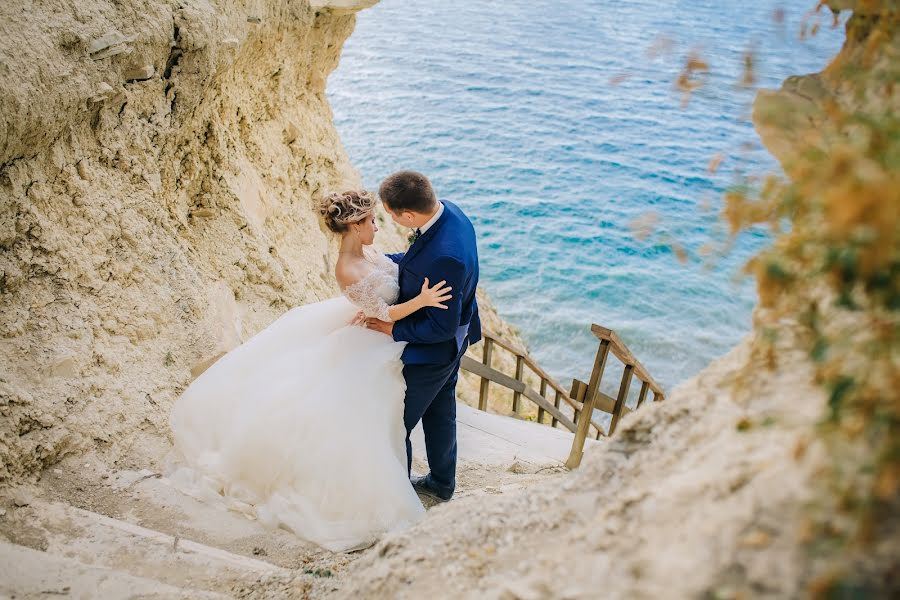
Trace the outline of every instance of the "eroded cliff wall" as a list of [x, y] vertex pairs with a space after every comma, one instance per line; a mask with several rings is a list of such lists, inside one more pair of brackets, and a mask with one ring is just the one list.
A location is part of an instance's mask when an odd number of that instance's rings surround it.
[[[823, 3], [835, 11], [853, 11], [846, 24], [847, 37], [840, 52], [822, 72], [790, 76], [778, 90], [763, 90], [758, 93], [753, 109], [753, 120], [758, 134], [768, 150], [778, 159], [787, 174], [793, 178], [810, 177], [803, 169], [808, 167], [810, 151], [831, 152], [849, 140], [858, 144], [860, 137], [867, 135], [865, 128], [853, 123], [852, 114], [863, 122], [863, 116], [870, 118], [900, 113], [900, 96], [895, 89], [900, 75], [900, 37], [897, 33], [897, 8], [889, 2], [871, 2], [856, 0], [830, 0]], [[861, 173], [859, 177], [867, 177], [870, 173]]]
[[[354, 11], [375, 1], [237, 0], [96, 0], [88, 2], [10, 0], [0, 8], [0, 254], [0, 483], [32, 474], [67, 453], [96, 447], [139, 464], [164, 450], [170, 405], [196, 372], [292, 307], [338, 294], [331, 276], [337, 247], [311, 210], [316, 194], [360, 184], [334, 129], [325, 93], [326, 78], [337, 65], [342, 44], [354, 28]], [[385, 227], [379, 242], [393, 248], [402, 242], [396, 228]]]

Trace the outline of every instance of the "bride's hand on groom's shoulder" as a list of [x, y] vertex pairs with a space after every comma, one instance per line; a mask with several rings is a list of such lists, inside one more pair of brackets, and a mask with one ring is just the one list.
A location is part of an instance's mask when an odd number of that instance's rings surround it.
[[452, 299], [451, 291], [452, 287], [448, 286], [445, 280], [443, 280], [433, 286], [430, 285], [429, 278], [425, 277], [419, 296], [416, 298], [421, 308], [431, 307], [446, 310], [447, 307], [445, 303]]

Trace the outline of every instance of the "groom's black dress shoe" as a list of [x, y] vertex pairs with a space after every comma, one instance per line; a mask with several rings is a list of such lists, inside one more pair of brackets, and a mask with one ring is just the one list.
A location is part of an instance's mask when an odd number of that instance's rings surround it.
[[438, 502], [445, 502], [451, 499], [453, 494], [453, 490], [448, 491], [435, 484], [429, 475], [411, 477], [410, 481], [417, 493], [428, 497]]

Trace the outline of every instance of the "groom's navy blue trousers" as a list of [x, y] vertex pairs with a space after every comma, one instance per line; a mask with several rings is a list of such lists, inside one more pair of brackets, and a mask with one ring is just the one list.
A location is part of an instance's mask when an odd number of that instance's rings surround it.
[[455, 393], [462, 352], [452, 363], [443, 365], [425, 364], [406, 364], [402, 370], [407, 386], [405, 401], [404, 422], [407, 431], [406, 442], [408, 471], [411, 471], [412, 453], [410, 434], [416, 425], [421, 420], [426, 442], [426, 452], [432, 481], [445, 492], [452, 493], [455, 487], [455, 477], [457, 457], [456, 426], [456, 402]]

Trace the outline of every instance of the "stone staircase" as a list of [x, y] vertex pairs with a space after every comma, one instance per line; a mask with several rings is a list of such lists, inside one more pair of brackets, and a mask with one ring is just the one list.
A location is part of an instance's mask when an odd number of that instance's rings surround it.
[[228, 595], [170, 586], [158, 580], [133, 576], [126, 572], [90, 565], [62, 556], [34, 550], [27, 547], [0, 542], [0, 592], [5, 598], [22, 599], [58, 597], [85, 598], [121, 598], [138, 597], [152, 599], [230, 598]]
[[[304, 577], [304, 560], [313, 565], [322, 552], [285, 531], [268, 531], [245, 517], [186, 496], [169, 486], [167, 481], [148, 472], [118, 471], [106, 477], [107, 486], [93, 484], [90, 477], [73, 477], [68, 472], [45, 478], [40, 487], [25, 491], [20, 489], [0, 522], [0, 533], [8, 541], [0, 543], [0, 594], [15, 598], [45, 597], [112, 598], [139, 596], [159, 597], [212, 598], [303, 597], [313, 588], [312, 577]], [[75, 492], [70, 498], [56, 500], [70, 490]]]
[[[166, 478], [148, 470], [112, 469], [96, 454], [67, 459], [43, 474], [38, 485], [7, 491], [0, 499], [0, 598], [321, 598], [340, 593], [341, 581], [358, 558], [379, 547], [348, 554], [334, 554], [307, 543], [285, 530], [270, 530], [243, 515], [185, 495], [170, 486]], [[572, 433], [482, 412], [459, 404], [459, 496], [504, 493], [565, 472], [563, 464], [571, 445]], [[421, 431], [414, 433], [415, 469], [425, 469]]]

